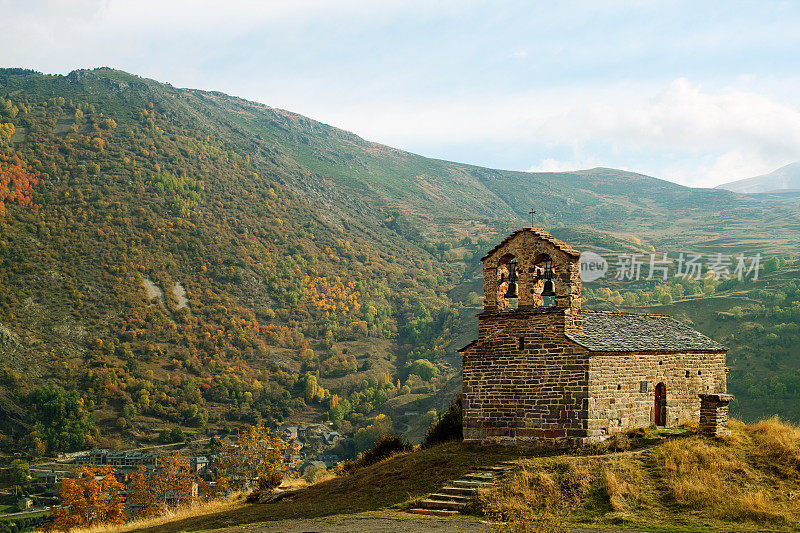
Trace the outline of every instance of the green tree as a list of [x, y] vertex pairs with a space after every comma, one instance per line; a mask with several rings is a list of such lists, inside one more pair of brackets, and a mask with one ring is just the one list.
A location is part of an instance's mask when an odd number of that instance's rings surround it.
[[29, 397], [31, 408], [31, 416], [36, 424], [38, 436], [45, 442], [49, 451], [72, 451], [81, 449], [86, 447], [95, 430], [95, 422], [90, 413], [85, 409], [83, 400], [77, 391], [66, 391], [60, 387], [52, 385], [47, 385], [34, 391]]
[[625, 292], [623, 296], [623, 304], [628, 307], [632, 307], [636, 305], [637, 303], [637, 298], [635, 293], [633, 292]]
[[8, 471], [8, 479], [10, 483], [17, 485], [21, 485], [26, 483], [31, 474], [29, 464], [25, 461], [20, 459], [16, 459], [12, 461]]
[[407, 365], [407, 374], [414, 374], [420, 377], [424, 381], [428, 381], [436, 375], [438, 374], [438, 369], [432, 362], [426, 359], [418, 359]]

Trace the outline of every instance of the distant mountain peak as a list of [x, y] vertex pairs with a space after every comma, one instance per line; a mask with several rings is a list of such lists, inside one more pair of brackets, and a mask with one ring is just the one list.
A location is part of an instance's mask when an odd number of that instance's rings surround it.
[[741, 193], [757, 193], [770, 192], [800, 189], [800, 161], [787, 165], [767, 174], [735, 181], [719, 185], [715, 188], [728, 190]]

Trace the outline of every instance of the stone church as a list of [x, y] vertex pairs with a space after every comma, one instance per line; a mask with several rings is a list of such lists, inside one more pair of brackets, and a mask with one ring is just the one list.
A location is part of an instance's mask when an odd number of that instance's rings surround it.
[[675, 319], [661, 315], [599, 312], [588, 312], [581, 309], [580, 253], [541, 229], [527, 228], [514, 232], [483, 258], [484, 309], [479, 315], [479, 338], [460, 350], [463, 360], [463, 433], [465, 442], [488, 443], [576, 445], [599, 441], [621, 431], [654, 425], [667, 427], [690, 421], [698, 421], [703, 432], [710, 435], [724, 434], [727, 423], [727, 406], [732, 397], [726, 394], [726, 348]]

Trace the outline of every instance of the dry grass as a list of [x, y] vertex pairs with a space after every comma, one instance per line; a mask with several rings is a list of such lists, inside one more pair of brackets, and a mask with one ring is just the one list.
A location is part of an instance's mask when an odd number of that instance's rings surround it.
[[603, 489], [610, 505], [616, 513], [627, 513], [648, 506], [648, 497], [646, 491], [647, 481], [646, 476], [638, 462], [629, 460], [617, 459], [606, 462], [600, 469]]
[[796, 477], [800, 474], [800, 428], [783, 423], [778, 418], [774, 417], [744, 428], [746, 433], [750, 433], [752, 444], [752, 453], [754, 458], [762, 461], [773, 467], [775, 473], [787, 478]]
[[573, 506], [586, 497], [590, 488], [591, 476], [585, 459], [558, 458], [547, 461], [522, 461], [519, 469], [505, 476], [496, 490], [483, 492], [479, 499], [485, 514], [493, 524], [494, 531], [498, 533], [559, 533], [568, 531], [567, 515]]
[[194, 518], [200, 518], [206, 515], [224, 512], [230, 512], [244, 505], [244, 495], [236, 494], [224, 499], [205, 502], [189, 507], [171, 511], [161, 516], [142, 520], [136, 520], [120, 525], [100, 525], [88, 528], [70, 530], [70, 533], [122, 533], [158, 527], [179, 520]]
[[[774, 419], [747, 426], [735, 421], [729, 423], [733, 434], [722, 439], [708, 439], [694, 435], [668, 439], [653, 448], [630, 454], [610, 454], [605, 456], [535, 459], [519, 462], [519, 471], [507, 477], [499, 487], [482, 498], [483, 507], [496, 519], [504, 519], [509, 532], [530, 531], [516, 524], [525, 518], [529, 523], [538, 516], [561, 515], [583, 524], [614, 525], [625, 524], [629, 527], [702, 531], [761, 530], [765, 527], [789, 531], [800, 530], [800, 429]], [[614, 442], [614, 448], [625, 448], [625, 441]], [[569, 479], [578, 480], [578, 485], [571, 485]]]
[[729, 520], [748, 520], [762, 522], [787, 522], [793, 518], [793, 514], [777, 492], [767, 484], [768, 478], [746, 460], [745, 449], [718, 445], [699, 439], [693, 439], [686, 442], [668, 444], [662, 447], [657, 458], [663, 470], [663, 480], [676, 504], [717, 518]]

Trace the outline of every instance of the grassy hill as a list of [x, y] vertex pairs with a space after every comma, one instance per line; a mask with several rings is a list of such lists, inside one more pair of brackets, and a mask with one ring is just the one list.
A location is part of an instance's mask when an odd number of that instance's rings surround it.
[[470, 301], [479, 256], [505, 233], [528, 223], [531, 207], [555, 235], [580, 247], [612, 251], [683, 250], [794, 255], [798, 252], [799, 207], [717, 190], [691, 189], [646, 176], [609, 169], [561, 173], [529, 173], [500, 171], [427, 158], [361, 139], [355, 135], [296, 114], [219, 93], [182, 89], [106, 68], [54, 76], [16, 69], [0, 69], [0, 213], [0, 380], [1, 446], [38, 452], [154, 440], [162, 430], [178, 425], [189, 434], [223, 430], [242, 423], [278, 423], [291, 418], [328, 418], [345, 433], [365, 425], [386, 405], [398, 429], [408, 429], [397, 413], [445, 404], [457, 386], [457, 347], [474, 329]]
[[[800, 524], [800, 511], [795, 500], [800, 464], [800, 429], [770, 420], [747, 426], [732, 420], [732, 435], [718, 440], [696, 436], [691, 429], [666, 433], [642, 432], [619, 436], [614, 442], [615, 450], [586, 450], [581, 456], [562, 453], [539, 454], [529, 449], [471, 447], [458, 442], [398, 455], [374, 465], [312, 485], [290, 499], [268, 504], [228, 503], [226, 507], [201, 508], [169, 520], [162, 519], [103, 530], [111, 532], [142, 530], [164, 532], [216, 530], [223, 527], [237, 530], [276, 530], [285, 519], [299, 520], [311, 530], [322, 529], [333, 520], [341, 524], [351, 520], [354, 527], [369, 528], [369, 520], [384, 517], [400, 518], [400, 513], [442, 485], [480, 466], [511, 460], [517, 465], [497, 486], [481, 495], [473, 513], [509, 523], [508, 531], [562, 531], [565, 525], [668, 532], [795, 531]], [[450, 528], [459, 529], [459, 521], [450, 521]]]

